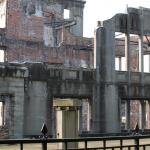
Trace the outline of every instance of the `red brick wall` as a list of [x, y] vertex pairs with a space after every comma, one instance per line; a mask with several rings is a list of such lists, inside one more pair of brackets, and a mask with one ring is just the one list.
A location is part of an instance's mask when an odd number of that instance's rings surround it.
[[8, 0], [7, 9], [7, 38], [12, 38], [25, 40], [38, 41], [42, 41], [43, 39], [43, 29], [44, 17], [34, 16], [36, 15], [27, 16], [23, 10], [23, 6], [21, 6], [21, 4], [19, 0]]
[[34, 61], [39, 62], [46, 62], [55, 64], [60, 63], [58, 64], [63, 64], [69, 67], [68, 65], [75, 67], [79, 67], [82, 66], [83, 68], [83, 65], [88, 67], [92, 66], [93, 62], [93, 58], [92, 51], [80, 50], [76, 50], [72, 47], [63, 46], [59, 48], [47, 48], [45, 47], [43, 48], [42, 44], [37, 44], [33, 43], [23, 44], [22, 43], [14, 44], [12, 40], [9, 45], [9, 49], [7, 49], [8, 55], [8, 60], [11, 62], [17, 61], [18, 62], [23, 62], [25, 61], [30, 62]]
[[[87, 45], [91, 44], [92, 40], [91, 39], [87, 39], [80, 37], [76, 37], [71, 34], [66, 28], [64, 31], [64, 39], [65, 43], [61, 47], [57, 48], [46, 47], [43, 41], [43, 37], [44, 23], [51, 20], [53, 16], [48, 16], [44, 12], [43, 16], [37, 15], [36, 14], [28, 15], [25, 11], [20, 0], [8, 0], [7, 17], [7, 28], [6, 32], [7, 42], [7, 60], [10, 62], [14, 61], [18, 62], [29, 61], [36, 61], [52, 63], [58, 63], [65, 64], [65, 66], [67, 61], [71, 66], [80, 66], [80, 63], [89, 66], [94, 63], [93, 62], [93, 52], [91, 51], [81, 50], [76, 50], [72, 47], [64, 46], [67, 45]], [[61, 28], [57, 33], [58, 33], [58, 43], [61, 42], [62, 32]]]

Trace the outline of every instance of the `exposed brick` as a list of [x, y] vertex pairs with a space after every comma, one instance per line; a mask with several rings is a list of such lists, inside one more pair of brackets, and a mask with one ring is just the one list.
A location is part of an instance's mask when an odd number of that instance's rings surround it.
[[[61, 28], [56, 31], [57, 37], [57, 43], [55, 48], [53, 47], [45, 46], [43, 37], [44, 35], [44, 29], [45, 23], [50, 23], [54, 19], [59, 21], [63, 21], [62, 15], [58, 17], [60, 12], [53, 5], [53, 8], [48, 8], [46, 4], [41, 4], [40, 2], [40, 6], [45, 10], [40, 16], [36, 12], [36, 6], [39, 2], [27, 3], [27, 5], [22, 6], [22, 2], [18, 0], [9, 0], [7, 6], [8, 6], [7, 11], [7, 28], [6, 32], [7, 42], [7, 59], [9, 62], [16, 61], [14, 62], [33, 61], [44, 62], [56, 64], [58, 63], [63, 65], [80, 67], [81, 66], [89, 67], [93, 65], [93, 51], [85, 50], [80, 50], [80, 47], [84, 47], [86, 49], [87, 46], [92, 44], [94, 42], [90, 39], [81, 37], [77, 37], [70, 33], [69, 28], [64, 29], [63, 32], [64, 37], [63, 38], [63, 44], [62, 41], [62, 30]], [[35, 44], [31, 43], [35, 41]], [[60, 45], [60, 47], [56, 47]], [[74, 47], [79, 46], [76, 48]]]

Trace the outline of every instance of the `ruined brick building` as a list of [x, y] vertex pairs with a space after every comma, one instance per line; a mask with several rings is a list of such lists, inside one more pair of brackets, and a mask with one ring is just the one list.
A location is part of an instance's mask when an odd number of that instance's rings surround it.
[[[46, 63], [63, 65], [69, 67], [69, 66], [88, 67], [92, 67], [92, 63], [93, 59], [91, 54], [92, 52], [88, 45], [90, 46], [92, 43], [91, 39], [83, 38], [83, 10], [85, 2], [77, 0], [72, 1], [68, 0], [46, 0], [42, 1], [32, 0], [23, 0], [21, 1], [17, 0], [13, 1], [9, 0], [2, 0], [0, 4], [1, 10], [1, 22], [5, 22], [6, 26], [3, 33], [5, 36], [5, 41], [7, 44], [6, 48], [4, 48], [5, 54], [5, 61], [12, 62], [44, 62]], [[68, 18], [64, 18], [64, 12], [66, 9], [68, 12]]]
[[[56, 69], [57, 67], [82, 68], [93, 68], [93, 39], [85, 38], [83, 36], [83, 12], [85, 1], [79, 0], [20, 0], [0, 0], [0, 37], [1, 39], [0, 48], [4, 54], [4, 64], [9, 66], [9, 64], [16, 66], [21, 65], [25, 67], [29, 67], [33, 64], [38, 65], [31, 71], [35, 72], [35, 78], [38, 76], [36, 74], [39, 68], [41, 70], [38, 74], [39, 78], [32, 80], [38, 80], [40, 81], [44, 79], [39, 79], [40, 75], [43, 78], [47, 64], [56, 68], [51, 72], [55, 75], [59, 74]], [[24, 124], [21, 120], [23, 119], [33, 122], [27, 117], [22, 117], [25, 111], [31, 112], [29, 110], [25, 110], [27, 106], [24, 102], [24, 112], [15, 112], [21, 115], [19, 121], [23, 123], [20, 127], [15, 120], [14, 111], [16, 110], [11, 110], [10, 107], [15, 107], [13, 103], [7, 105], [7, 103], [5, 99], [6, 104], [2, 110], [2, 123], [4, 126], [1, 130], [1, 137], [21, 137], [24, 135], [29, 135], [31, 131], [27, 131], [25, 128], [30, 126]], [[21, 95], [27, 99], [32, 99], [28, 94], [30, 95], [28, 90], [25, 90]], [[9, 92], [4, 90], [1, 95], [6, 99], [7, 96], [11, 98], [13, 94], [9, 94]], [[24, 88], [27, 89], [29, 81], [23, 81]], [[38, 134], [40, 134], [40, 130], [41, 122], [38, 126]], [[37, 134], [34, 130], [31, 135]], [[65, 16], [65, 11], [67, 12], [67, 16]], [[16, 127], [13, 125], [15, 121]], [[18, 128], [16, 133], [15, 128]], [[11, 113], [13, 115], [8, 115]], [[21, 75], [22, 77], [25, 75]], [[39, 92], [37, 88], [37, 92]], [[2, 99], [1, 102], [3, 103]]]
[[[121, 133], [121, 119], [123, 120], [126, 129], [132, 129], [138, 121], [142, 129], [149, 128], [150, 113], [149, 104], [150, 75], [143, 72], [143, 54], [149, 54], [149, 21], [149, 9], [139, 9], [129, 8], [128, 14], [118, 14], [110, 19], [100, 23], [95, 31], [95, 35], [94, 39], [86, 38], [83, 37], [83, 12], [85, 1], [81, 0], [0, 0], [0, 49], [4, 54], [4, 63], [0, 63], [0, 102], [2, 105], [1, 138], [17, 138], [33, 136], [39, 136], [41, 127], [44, 122], [47, 124], [49, 135], [57, 138], [68, 137], [76, 137], [81, 132], [95, 134]], [[116, 37], [116, 32], [120, 32], [126, 35], [120, 38]], [[115, 58], [118, 63], [118, 71], [115, 70]], [[144, 20], [144, 24], [142, 27], [141, 14], [143, 15]], [[126, 69], [123, 69], [123, 63], [126, 63]], [[145, 47], [144, 52], [141, 52], [141, 47]], [[135, 103], [129, 100], [140, 100]], [[137, 34], [131, 38], [130, 34]], [[125, 56], [126, 62], [123, 61]], [[67, 11], [67, 16], [64, 15]]]

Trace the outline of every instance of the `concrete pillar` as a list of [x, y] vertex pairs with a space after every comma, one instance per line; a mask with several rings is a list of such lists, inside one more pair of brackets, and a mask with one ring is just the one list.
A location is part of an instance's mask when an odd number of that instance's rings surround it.
[[143, 11], [144, 10], [140, 9], [140, 27], [139, 42], [139, 70], [143, 75], [144, 67], [144, 60], [143, 62], [144, 58], [143, 43]]
[[95, 49], [94, 47], [94, 65], [96, 69], [96, 80], [97, 84], [93, 86], [93, 96], [91, 112], [92, 119], [91, 122], [91, 129], [93, 133], [98, 133], [105, 132], [105, 111], [104, 98], [100, 97], [101, 96], [100, 94], [102, 89], [100, 87], [100, 76], [101, 76], [100, 72], [101, 58], [101, 49], [103, 49], [103, 44], [105, 40], [106, 39], [102, 38], [104, 35], [104, 28], [100, 28], [102, 27], [98, 28], [97, 28], [95, 32], [94, 45]]
[[130, 118], [131, 120], [130, 113], [130, 100], [127, 100], [126, 103], [126, 129], [130, 129]]
[[53, 104], [53, 98], [52, 91], [50, 87], [50, 85], [48, 85], [47, 88], [47, 93], [46, 108], [46, 117], [45, 121], [47, 125], [49, 135], [53, 137], [55, 134], [55, 130], [56, 130], [54, 126], [55, 118]]
[[24, 110], [25, 105], [24, 107], [25, 102], [24, 97], [24, 80], [22, 79], [15, 79], [15, 81], [12, 79], [11, 78], [12, 84], [10, 81], [9, 86], [9, 91], [10, 93], [14, 93], [14, 97], [10, 96], [6, 96], [6, 100], [8, 103], [9, 108], [9, 112], [8, 116], [10, 117], [9, 125], [9, 132], [10, 138], [23, 138], [24, 136], [24, 127], [25, 123], [24, 116], [26, 114]]
[[128, 78], [130, 78], [130, 74], [129, 74], [131, 70], [130, 65], [131, 58], [130, 60], [131, 56], [130, 45], [130, 35], [127, 31], [127, 34], [125, 36], [125, 52], [126, 66], [126, 71], [128, 71]]
[[24, 127], [25, 127], [24, 132], [25, 136], [32, 135], [41, 135], [41, 131], [40, 131], [43, 124], [44, 123], [46, 123], [49, 133], [50, 134], [52, 134], [52, 130], [51, 132], [52, 126], [52, 105], [53, 101], [52, 96], [46, 82], [40, 81], [29, 82], [28, 95], [30, 95], [30, 96], [27, 100], [26, 98], [25, 109], [26, 107], [25, 114], [26, 114], [24, 117], [25, 122]]
[[92, 124], [92, 99], [88, 99], [89, 101], [89, 132], [91, 130]]
[[139, 37], [139, 73], [140, 71], [142, 76], [143, 76], [144, 68], [144, 58], [143, 45], [143, 35], [142, 33]]
[[70, 27], [70, 31], [75, 35], [77, 36], [81, 36], [82, 38], [83, 34], [83, 12], [85, 1], [75, 0], [76, 1], [72, 1], [72, 7], [70, 9], [70, 19], [73, 19], [76, 23], [75, 25]]
[[83, 107], [83, 103], [79, 109], [79, 133], [82, 133], [83, 129], [83, 117], [82, 119], [83, 115], [82, 111]]
[[82, 81], [83, 79], [83, 70], [84, 69], [80, 68], [79, 73], [79, 80]]
[[141, 112], [142, 110], [141, 115], [141, 128], [144, 129], [146, 128], [146, 102], [145, 101], [141, 101]]
[[149, 57], [149, 73], [150, 71], [150, 54], [148, 55]]
[[[130, 42], [130, 15], [128, 9], [127, 12], [128, 10], [127, 19], [127, 32], [125, 36], [125, 50], [126, 66], [127, 76], [128, 80], [127, 91], [127, 97], [130, 98], [131, 91], [130, 87], [131, 83], [131, 63], [130, 65], [131, 61], [131, 57]], [[129, 129], [130, 129], [130, 100], [127, 100], [126, 105], [126, 128]]]
[[119, 59], [119, 71], [123, 70], [122, 69], [122, 61], [121, 57], [117, 58]]
[[148, 109], [147, 110], [147, 127], [149, 130], [150, 126], [150, 102], [148, 100], [147, 105]]
[[104, 27], [99, 27], [95, 32], [95, 50], [96, 54], [95, 57], [96, 61], [96, 66], [97, 74], [96, 72], [97, 78], [97, 83], [98, 83], [95, 88], [95, 94], [93, 101], [93, 117], [92, 128], [93, 132], [100, 133], [115, 133], [120, 132], [120, 128], [119, 101], [117, 88], [115, 82], [116, 82], [115, 77], [115, 28], [115, 24], [114, 19], [111, 19], [103, 23]]
[[82, 119], [82, 131], [89, 131], [90, 127], [89, 123], [90, 121], [90, 115], [89, 100], [87, 99], [82, 99], [82, 111], [81, 115]]
[[[141, 88], [142, 86], [141, 91], [141, 96], [144, 96], [144, 57], [143, 42], [143, 13], [141, 8], [140, 19], [140, 28], [139, 43], [139, 71], [141, 74], [141, 82], [140, 80], [141, 84]], [[141, 127], [143, 130], [146, 126], [146, 106], [145, 102], [141, 101]]]
[[128, 11], [127, 18], [127, 33], [125, 35], [125, 52], [126, 66], [126, 70], [128, 73], [128, 96], [130, 96], [130, 88], [129, 90], [130, 84], [130, 80], [131, 76], [130, 78], [131, 70], [131, 63], [130, 65], [131, 61], [131, 57], [130, 42], [130, 16]]
[[[131, 60], [130, 61], [131, 57], [130, 44], [130, 15], [128, 11], [127, 18], [127, 31], [125, 35], [125, 51], [126, 65], [126, 71], [128, 71], [130, 73], [131, 69], [130, 65], [131, 66], [130, 64]], [[129, 75], [129, 79], [130, 78], [130, 74], [127, 74]]]

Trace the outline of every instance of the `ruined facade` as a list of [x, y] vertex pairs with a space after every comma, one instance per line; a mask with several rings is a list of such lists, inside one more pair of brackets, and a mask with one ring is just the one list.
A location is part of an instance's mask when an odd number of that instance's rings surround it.
[[[43, 1], [25, 0], [20, 1], [18, 0], [13, 1], [9, 0], [4, 0], [0, 2], [0, 4], [2, 9], [1, 22], [5, 22], [6, 26], [5, 34], [5, 41], [7, 44], [7, 48], [3, 50], [5, 50], [5, 61], [12, 62], [43, 62], [63, 65], [69, 67], [92, 67], [93, 58], [92, 57], [92, 50], [87, 46], [92, 44], [92, 39], [83, 38], [83, 10], [85, 2], [83, 1], [74, 1], [66, 0], [68, 1], [53, 0], [55, 1], [47, 0]], [[67, 9], [69, 14], [69, 18], [65, 19], [64, 16], [64, 10]]]
[[[48, 95], [52, 95], [52, 93], [49, 94], [48, 90], [49, 88], [50, 92], [52, 87], [50, 87], [48, 82], [47, 75], [43, 75], [41, 71], [37, 74], [42, 76], [40, 78], [35, 75], [31, 80], [29, 79], [32, 74], [36, 74], [38, 69], [42, 70], [46, 73], [49, 65], [53, 67], [59, 67], [92, 68], [93, 66], [93, 39], [83, 38], [83, 12], [85, 1], [79, 0], [63, 0], [65, 1], [59, 0], [21, 0], [17, 0], [13, 1], [9, 0], [0, 0], [0, 7], [1, 9], [0, 14], [0, 50], [4, 50], [4, 62], [6, 66], [11, 63], [15, 67], [21, 64], [28, 69], [29, 73], [27, 79], [24, 78], [19, 84], [24, 84], [24, 93], [22, 93], [22, 97], [25, 101], [22, 103], [23, 107], [22, 111], [18, 111], [18, 115], [19, 114], [23, 124], [18, 126], [15, 119], [17, 115], [11, 116], [8, 114], [15, 114], [15, 108], [19, 109], [18, 108], [16, 99], [12, 106], [14, 111], [9, 110], [9, 101], [8, 103], [8, 108], [6, 100], [2, 101], [3, 105], [2, 112], [3, 113], [2, 120], [2, 127], [1, 134], [3, 130], [4, 132], [1, 137], [5, 136], [6, 137], [19, 137], [31, 135], [37, 135], [36, 131], [31, 131], [29, 122], [34, 122], [38, 125], [38, 134], [40, 134], [40, 127], [42, 122], [46, 122], [48, 124], [49, 120], [51, 121], [52, 119], [51, 115], [53, 110], [47, 111], [53, 104], [51, 101], [49, 108], [44, 108], [48, 102], [44, 102], [43, 106], [44, 116], [50, 119], [43, 119], [41, 123], [36, 122], [35, 111], [29, 106], [34, 104], [36, 102], [31, 100], [30, 104], [28, 102], [29, 100], [35, 98], [31, 96], [32, 90], [30, 92], [30, 81], [46, 81], [41, 87], [40, 89], [35, 88], [35, 92], [39, 93], [37, 97], [39, 96], [47, 101]], [[5, 119], [8, 115], [9, 119], [6, 120], [13, 120], [13, 125], [15, 121], [16, 122], [14, 126], [9, 124]], [[30, 70], [30, 64], [34, 63], [39, 64], [36, 68]], [[58, 71], [52, 71], [51, 76], [61, 76]], [[6, 90], [2, 95], [9, 95], [9, 91]], [[49, 132], [52, 136], [52, 127], [55, 133], [55, 130], [52, 126]], [[69, 12], [67, 18], [65, 16], [65, 11]], [[76, 76], [76, 73], [71, 73], [72, 77]], [[31, 112], [31, 114], [26, 114], [25, 116], [24, 112]], [[17, 134], [14, 128], [18, 128]], [[34, 121], [31, 119], [35, 116]], [[41, 66], [44, 63], [45, 67]], [[40, 104], [41, 100], [37, 103]], [[40, 93], [38, 90], [42, 90]], [[85, 96], [86, 99], [89, 96]], [[32, 118], [26, 116], [32, 116]], [[46, 86], [44, 89], [43, 85]], [[28, 121], [27, 125], [25, 122]], [[4, 106], [4, 101], [6, 103]]]
[[[121, 133], [121, 119], [123, 119], [125, 129], [132, 129], [138, 121], [141, 129], [149, 128], [149, 121], [150, 77], [149, 73], [144, 73], [144, 55], [149, 53], [149, 42], [150, 10], [142, 8], [138, 9], [128, 8], [128, 14], [118, 14], [110, 19], [100, 23], [95, 32], [94, 40], [83, 37], [83, 9], [86, 1], [78, 0], [0, 0], [0, 32], [0, 49], [4, 51], [4, 63], [0, 63], [0, 101], [2, 104], [2, 116], [1, 138], [18, 138], [35, 136], [39, 136], [42, 124], [46, 123], [48, 130], [48, 135], [53, 137], [62, 138], [63, 133], [57, 131], [59, 121], [66, 116], [78, 116], [74, 118], [75, 124], [79, 125], [79, 131], [77, 134], [81, 133], [94, 135], [107, 134], [114, 134]], [[116, 32], [125, 34], [125, 36], [120, 38], [116, 38]], [[115, 59], [118, 58], [118, 71], [115, 70]], [[66, 130], [69, 125], [65, 124], [70, 121], [64, 121]], [[66, 18], [65, 14], [66, 10], [68, 14]], [[131, 34], [137, 34], [133, 38]], [[66, 103], [62, 103], [67, 99], [69, 99]], [[130, 100], [137, 100], [135, 103]], [[124, 63], [126, 67], [122, 69]], [[68, 128], [70, 132], [73, 128]], [[68, 135], [71, 137], [70, 133], [65, 133]], [[57, 115], [61, 116], [60, 120]], [[60, 125], [59, 128], [64, 129]], [[137, 114], [138, 110], [141, 113]]]

